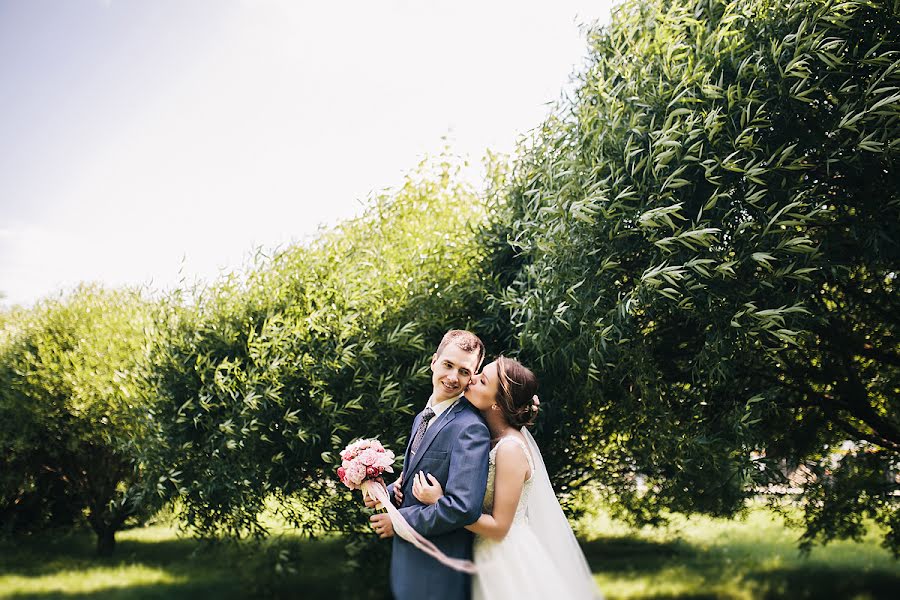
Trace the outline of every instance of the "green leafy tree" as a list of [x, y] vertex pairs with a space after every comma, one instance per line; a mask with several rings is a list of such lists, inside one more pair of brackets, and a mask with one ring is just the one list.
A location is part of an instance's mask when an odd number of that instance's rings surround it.
[[444, 155], [440, 160], [424, 162], [401, 187], [372, 199], [363, 216], [322, 232], [311, 244], [292, 247], [270, 258], [262, 257], [248, 274], [231, 276], [185, 300], [171, 298], [165, 328], [171, 335], [158, 346], [154, 359], [160, 402], [153, 412], [163, 427], [166, 445], [155, 463], [167, 466], [158, 486], [161, 494], [179, 494], [187, 523], [202, 535], [266, 535], [259, 517], [267, 502], [310, 536], [325, 530], [368, 531], [360, 500], [339, 487], [335, 474], [337, 452], [358, 436], [377, 436], [398, 454], [405, 446], [411, 416], [430, 390], [429, 358], [445, 329], [466, 326], [485, 297], [477, 272], [483, 253], [470, 229], [484, 218], [483, 203], [469, 187], [460, 183], [460, 163]]
[[548, 417], [543, 437], [555, 440], [549, 458], [563, 485], [577, 486], [596, 476], [624, 514], [640, 522], [658, 522], [663, 509], [724, 515], [740, 510], [747, 496], [785, 481], [792, 469], [803, 464], [813, 475], [803, 485], [807, 542], [862, 534], [867, 515], [887, 526], [886, 546], [900, 550], [897, 474], [900, 439], [897, 273], [899, 212], [897, 159], [900, 140], [900, 26], [897, 2], [807, 0], [648, 0], [627, 2], [614, 11], [611, 25], [589, 32], [590, 62], [574, 93], [542, 127], [514, 164], [504, 191], [496, 196], [490, 264], [503, 291], [495, 297], [495, 311], [506, 311], [513, 325], [508, 334], [543, 373]]
[[146, 384], [141, 373], [152, 325], [146, 303], [137, 293], [82, 286], [66, 297], [41, 301], [34, 309], [13, 311], [0, 334], [0, 446], [4, 468], [0, 483], [0, 509], [4, 527], [12, 532], [31, 531], [55, 525], [65, 526], [74, 523], [83, 512], [97, 536], [98, 554], [113, 553], [116, 532], [145, 506], [141, 492], [141, 465], [136, 461], [137, 449], [149, 429], [146, 419]]

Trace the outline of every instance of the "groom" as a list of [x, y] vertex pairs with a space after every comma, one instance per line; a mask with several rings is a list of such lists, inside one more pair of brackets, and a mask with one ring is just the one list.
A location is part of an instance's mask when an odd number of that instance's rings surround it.
[[[445, 334], [431, 362], [433, 391], [424, 410], [415, 417], [404, 459], [404, 477], [388, 487], [389, 496], [396, 501], [394, 487], [399, 483], [402, 500], [397, 507], [411, 526], [450, 557], [472, 559], [473, 534], [463, 528], [480, 518], [487, 479], [490, 433], [480, 413], [462, 395], [484, 358], [484, 345], [477, 336], [467, 331], [451, 330]], [[395, 600], [429, 599], [440, 600], [468, 600], [471, 596], [471, 577], [443, 565], [398, 536], [393, 538], [390, 582]], [[421, 504], [411, 492], [414, 474], [420, 471], [429, 473], [439, 481], [445, 494], [433, 505]], [[370, 517], [373, 528], [382, 537], [392, 537], [393, 531], [388, 514], [380, 513]], [[367, 507], [375, 503], [367, 500]]]

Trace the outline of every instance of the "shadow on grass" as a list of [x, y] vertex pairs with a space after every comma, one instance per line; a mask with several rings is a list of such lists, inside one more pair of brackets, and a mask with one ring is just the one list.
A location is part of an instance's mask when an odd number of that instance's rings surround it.
[[86, 593], [65, 594], [57, 592], [11, 594], [2, 597], [17, 600], [153, 600], [190, 598], [192, 600], [213, 599], [260, 598], [289, 599], [300, 598], [307, 600], [321, 599], [338, 600], [344, 597], [330, 589], [319, 586], [310, 586], [279, 590], [273, 593], [258, 593], [237, 590], [222, 586], [206, 586], [187, 584], [148, 584], [102, 590]]
[[[294, 538], [272, 540], [263, 545], [226, 543], [209, 545], [191, 539], [121, 540], [112, 558], [96, 559], [91, 535], [76, 534], [54, 538], [33, 538], [18, 544], [0, 543], [0, 577], [36, 579], [61, 591], [36, 591], [37, 586], [0, 591], [0, 597], [21, 600], [46, 600], [179, 599], [298, 598], [340, 600], [344, 556], [342, 540], [311, 541]], [[839, 561], [801, 560], [783, 549], [781, 558], [767, 559], [776, 553], [776, 546], [730, 543], [724, 546], [693, 545], [683, 540], [659, 541], [626, 536], [600, 538], [581, 544], [592, 570], [609, 589], [602, 589], [610, 600], [625, 598], [647, 600], [709, 600], [725, 598], [781, 599], [854, 598], [861, 600], [894, 599], [900, 586], [900, 571], [895, 564], [851, 565]], [[282, 549], [290, 549], [296, 573], [274, 576], [270, 557]], [[82, 577], [97, 577], [94, 591], [65, 593], [64, 581], [75, 581]], [[164, 581], [149, 582], [131, 574], [137, 568], [155, 571]]]
[[593, 572], [616, 573], [653, 572], [674, 564], [680, 564], [697, 556], [698, 550], [689, 544], [678, 540], [661, 542], [633, 537], [607, 537], [581, 542], [586, 558]]
[[104, 589], [92, 592], [80, 593], [44, 592], [19, 593], [2, 596], [6, 598], [22, 600], [143, 600], [170, 598], [234, 598], [234, 592], [223, 586], [219, 587], [189, 584], [156, 583]]
[[[723, 595], [715, 592], [703, 593], [692, 593], [663, 593], [648, 595], [643, 595], [639, 596], [641, 600], [715, 600], [732, 599], [730, 595]], [[618, 597], [608, 589], [603, 589], [602, 592], [604, 593], [607, 600], [614, 599]]]
[[175, 562], [187, 560], [194, 554], [199, 554], [207, 551], [211, 554], [221, 554], [221, 549], [212, 546], [205, 548], [195, 540], [187, 539], [182, 540], [142, 541], [129, 540], [117, 542], [115, 553], [109, 557], [97, 557], [94, 553], [93, 539], [77, 534], [71, 534], [57, 540], [34, 538], [16, 546], [13, 551], [7, 551], [13, 547], [11, 543], [0, 546], [0, 551], [7, 555], [0, 565], [0, 575], [40, 576], [54, 573], [61, 569], [75, 566], [96, 567], [116, 566], [138, 562], [149, 567], [166, 567]]
[[[265, 546], [246, 543], [206, 544], [193, 539], [125, 540], [118, 542], [114, 556], [106, 558], [94, 557], [93, 538], [78, 533], [56, 538], [31, 538], [23, 543], [0, 543], [0, 578], [47, 579], [53, 591], [0, 590], [0, 598], [31, 599], [89, 599], [94, 600], [167, 598], [198, 600], [202, 598], [222, 599], [267, 597], [274, 598], [341, 598], [335, 589], [340, 584], [344, 550], [339, 540], [311, 541], [294, 539], [269, 541]], [[274, 574], [273, 563], [266, 558], [280, 550], [290, 550], [295, 573]], [[66, 577], [97, 578], [96, 590], [64, 592]], [[127, 582], [131, 569], [155, 571], [167, 581], [147, 583], [142, 581]]]
[[645, 600], [711, 600], [724, 598], [749, 597], [762, 600], [838, 598], [852, 598], [862, 600], [894, 600], [900, 587], [900, 569], [891, 566], [868, 568], [823, 563], [796, 558], [778, 566], [766, 567], [740, 544], [730, 544], [726, 551], [722, 547], [705, 549], [682, 540], [656, 541], [627, 536], [601, 538], [581, 543], [592, 572], [604, 579], [622, 582], [640, 580], [663, 584], [675, 582], [694, 589], [678, 593], [654, 591], [651, 583], [641, 592], [628, 592], [625, 597], [617, 589], [603, 589], [606, 596], [612, 600], [623, 597]]
[[896, 599], [900, 588], [900, 572], [876, 571], [861, 572], [857, 569], [830, 568], [819, 565], [798, 565], [791, 568], [749, 571], [744, 577], [744, 581], [758, 591], [756, 597], [767, 600], [837, 598]]

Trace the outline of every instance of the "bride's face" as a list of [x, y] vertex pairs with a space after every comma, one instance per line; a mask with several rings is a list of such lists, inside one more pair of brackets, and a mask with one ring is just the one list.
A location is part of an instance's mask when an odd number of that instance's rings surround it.
[[464, 394], [471, 404], [481, 411], [489, 410], [496, 400], [497, 394], [499, 388], [498, 375], [498, 370], [496, 362], [491, 362], [484, 368], [480, 374], [472, 376], [468, 388]]

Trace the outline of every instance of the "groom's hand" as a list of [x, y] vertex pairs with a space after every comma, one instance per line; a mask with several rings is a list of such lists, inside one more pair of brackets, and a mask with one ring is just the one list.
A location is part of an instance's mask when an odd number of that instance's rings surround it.
[[393, 536], [393, 528], [390, 516], [386, 513], [378, 513], [370, 517], [370, 522], [375, 532], [383, 539], [389, 538]]

